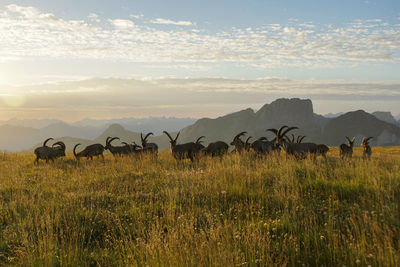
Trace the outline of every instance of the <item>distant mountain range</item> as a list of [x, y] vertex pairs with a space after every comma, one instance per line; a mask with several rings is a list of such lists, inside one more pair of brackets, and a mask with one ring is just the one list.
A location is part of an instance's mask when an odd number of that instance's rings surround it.
[[[70, 124], [55, 120], [37, 120], [25, 121], [11, 120], [6, 123], [0, 123], [0, 149], [10, 151], [17, 151], [30, 150], [34, 147], [42, 144], [43, 140], [49, 137], [64, 141], [70, 151], [76, 143], [80, 143], [84, 146], [95, 142], [105, 144], [105, 139], [109, 136], [118, 136], [123, 141], [140, 143], [140, 132], [153, 132], [157, 135], [150, 137], [151, 142], [156, 142], [162, 150], [169, 147], [168, 139], [161, 131], [166, 130], [174, 134], [180, 129], [181, 133], [178, 142], [182, 143], [195, 140], [202, 135], [206, 136], [205, 143], [217, 140], [230, 142], [237, 133], [245, 131], [254, 139], [264, 136], [269, 139], [274, 138], [272, 134], [265, 130], [269, 128], [277, 128], [283, 125], [300, 127], [292, 134], [308, 136], [306, 140], [336, 146], [346, 141], [345, 136], [357, 136], [356, 144], [360, 143], [363, 136], [373, 136], [372, 145], [386, 146], [393, 145], [400, 145], [400, 123], [388, 112], [375, 112], [371, 114], [361, 110], [324, 116], [314, 113], [311, 100], [294, 98], [295, 99], [279, 99], [263, 106], [255, 112], [251, 109], [246, 109], [214, 119], [205, 118], [197, 120], [189, 118], [185, 119], [171, 118], [154, 118], [140, 119], [130, 118], [111, 120], [95, 120], [87, 119]], [[21, 126], [23, 122], [31, 127]], [[41, 128], [32, 127], [39, 124]], [[115, 140], [116, 146], [119, 141]]]
[[140, 133], [141, 131], [145, 133], [152, 132], [157, 135], [161, 135], [163, 130], [174, 132], [194, 123], [197, 119], [189, 118], [171, 118], [161, 117], [159, 118], [128, 118], [105, 120], [99, 120], [87, 119], [69, 124], [58, 120], [21, 120], [13, 119], [0, 122], [0, 150], [12, 151], [13, 152], [30, 149], [47, 137], [53, 137], [57, 139], [62, 138], [71, 137], [67, 140], [80, 140], [85, 144], [90, 140], [95, 140], [104, 133], [107, 129], [116, 124], [120, 125], [126, 130]]

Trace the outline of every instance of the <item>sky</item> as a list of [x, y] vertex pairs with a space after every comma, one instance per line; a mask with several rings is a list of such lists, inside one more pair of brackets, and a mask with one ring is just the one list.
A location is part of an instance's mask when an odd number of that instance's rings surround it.
[[[125, 116], [134, 117], [139, 116], [216, 117], [246, 107], [256, 108], [279, 97], [312, 98], [316, 112], [324, 113], [363, 109], [371, 112], [377, 110], [391, 111], [396, 116], [400, 111], [400, 1], [347, 0], [329, 1], [316, 0], [294, 1], [275, 0], [253, 1], [234, 0], [228, 1], [189, 1], [65, 0], [22, 0], [16, 1], [0, 0], [0, 119], [16, 118], [54, 118], [68, 120], [78, 120], [84, 117], [104, 118]], [[157, 83], [157, 93], [164, 96], [173, 85], [177, 94], [188, 96], [184, 103], [177, 97], [158, 97], [149, 89]], [[86, 98], [85, 108], [76, 105], [72, 99]], [[205, 94], [204, 87], [208, 90], [200, 103], [196, 98], [199, 92]], [[35, 99], [48, 99], [48, 103], [39, 104]], [[118, 83], [109, 88], [111, 79], [118, 79]], [[118, 91], [110, 100], [109, 92]], [[128, 97], [132, 97], [130, 104], [125, 102]], [[116, 108], [116, 103], [126, 103]], [[141, 99], [139, 104], [134, 99]]]

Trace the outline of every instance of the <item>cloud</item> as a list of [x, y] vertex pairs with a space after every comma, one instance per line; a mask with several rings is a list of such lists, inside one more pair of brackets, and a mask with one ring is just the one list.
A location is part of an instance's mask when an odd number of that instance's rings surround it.
[[116, 27], [114, 28], [121, 29], [130, 29], [134, 27], [135, 26], [133, 22], [129, 20], [117, 19], [113, 19], [115, 20], [109, 20], [110, 23]]
[[[19, 92], [16, 96], [0, 92], [0, 109], [3, 120], [11, 117], [42, 118], [50, 117], [67, 120], [76, 120], [87, 117], [102, 119], [102, 118], [131, 116], [141, 117], [156, 116], [199, 117], [215, 117], [249, 107], [257, 109], [264, 104], [283, 97], [289, 98], [295, 97], [312, 99], [317, 113], [324, 113], [360, 109], [364, 109], [370, 112], [382, 109], [392, 111], [394, 115], [400, 112], [398, 105], [400, 98], [400, 82], [377, 82], [373, 83], [313, 80], [293, 80], [281, 78], [271, 77], [260, 79], [247, 79], [199, 78], [177, 79], [171, 78], [142, 80], [126, 79], [96, 79], [31, 86], [14, 87], [12, 92]], [[16, 104], [10, 105], [11, 98]], [[3, 92], [11, 92], [6, 87]], [[14, 101], [20, 99], [24, 101]]]
[[[176, 21], [159, 18], [152, 20], [150, 24], [142, 21], [135, 23], [131, 20], [121, 18], [100, 20], [97, 14], [90, 14], [84, 20], [66, 20], [36, 8], [16, 5], [9, 5], [0, 10], [0, 61], [39, 59], [87, 59], [126, 62], [166, 63], [183, 64], [232, 64], [261, 69], [285, 67], [305, 67], [310, 68], [350, 66], [367, 63], [399, 62], [400, 46], [400, 25], [388, 23], [379, 19], [353, 21], [341, 27], [330, 25], [315, 25], [309, 22], [303, 23], [293, 20], [286, 25], [272, 24], [243, 29], [235, 28], [211, 32], [201, 28], [183, 27], [170, 27], [166, 29], [162, 25], [194, 26], [195, 23], [188, 21]], [[139, 19], [143, 15], [131, 15], [135, 19]]]
[[159, 18], [149, 21], [154, 24], [174, 25], [183, 26], [192, 26], [196, 25], [192, 22], [188, 21], [175, 21], [168, 19]]
[[129, 16], [135, 19], [140, 19], [144, 17], [144, 15], [142, 14], [132, 14]]

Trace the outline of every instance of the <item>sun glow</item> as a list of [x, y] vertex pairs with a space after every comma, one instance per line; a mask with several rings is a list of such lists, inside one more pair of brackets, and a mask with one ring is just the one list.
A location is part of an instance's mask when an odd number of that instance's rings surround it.
[[25, 95], [5, 95], [1, 96], [1, 98], [6, 105], [10, 107], [20, 107], [24, 105], [26, 101], [26, 99]]

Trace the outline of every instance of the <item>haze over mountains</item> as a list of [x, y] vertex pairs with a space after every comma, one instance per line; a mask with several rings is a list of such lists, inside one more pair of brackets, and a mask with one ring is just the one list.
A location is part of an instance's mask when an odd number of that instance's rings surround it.
[[247, 131], [249, 135], [255, 138], [265, 136], [271, 139], [273, 135], [265, 130], [269, 128], [277, 128], [282, 125], [295, 126], [300, 128], [292, 133], [306, 135], [306, 140], [335, 146], [345, 142], [345, 136], [357, 136], [356, 144], [359, 144], [363, 136], [373, 136], [372, 145], [386, 146], [391, 145], [400, 145], [400, 122], [393, 117], [390, 112], [375, 112], [371, 114], [361, 110], [354, 111], [341, 114], [329, 114], [325, 116], [314, 114], [312, 100], [294, 98], [292, 99], [279, 99], [263, 106], [256, 112], [249, 108], [214, 119], [205, 118], [197, 120], [190, 118], [148, 118], [142, 119], [128, 118], [109, 120], [98, 120], [86, 119], [70, 124], [56, 120], [18, 120], [14, 119], [4, 122], [0, 122], [0, 150], [17, 151], [29, 150], [42, 143], [45, 138], [52, 137], [65, 142], [69, 151], [77, 143], [84, 145], [96, 142], [104, 144], [107, 136], [118, 136], [123, 141], [140, 143], [140, 132], [154, 132], [156, 136], [150, 137], [151, 141], [159, 144], [160, 148], [168, 148], [169, 144], [168, 139], [161, 131], [166, 130], [170, 132], [182, 131], [178, 142], [193, 141], [202, 135], [206, 136], [205, 143], [217, 140], [229, 142], [238, 132]]
[[88, 143], [98, 137], [113, 125], [119, 125], [128, 131], [139, 132], [152, 132], [157, 135], [161, 134], [164, 129], [171, 132], [179, 130], [189, 125], [194, 123], [197, 119], [189, 118], [171, 118], [162, 117], [158, 118], [127, 118], [104, 120], [100, 120], [86, 119], [72, 123], [66, 123], [59, 120], [21, 120], [13, 119], [6, 121], [0, 121], [0, 150], [15, 151], [30, 149], [37, 144], [48, 137], [61, 138], [63, 140], [79, 141], [84, 144]]

